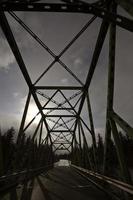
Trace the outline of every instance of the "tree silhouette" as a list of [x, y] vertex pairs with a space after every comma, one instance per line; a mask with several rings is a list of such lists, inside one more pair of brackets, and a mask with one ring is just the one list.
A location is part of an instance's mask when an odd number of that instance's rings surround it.
[[103, 161], [104, 148], [103, 139], [100, 134], [98, 134], [98, 138], [97, 149], [97, 156], [98, 166], [100, 167], [102, 165]]
[[3, 157], [4, 169], [4, 173], [8, 173], [12, 170], [13, 164], [13, 158], [15, 150], [15, 146], [13, 140], [14, 140], [15, 130], [12, 126], [11, 128], [6, 131], [2, 137], [2, 145]]
[[128, 135], [123, 133], [120, 131], [119, 134], [121, 138], [121, 142], [123, 147], [124, 155], [127, 162], [128, 167], [132, 168], [133, 166], [133, 155], [132, 157], [133, 149], [133, 139], [129, 138], [129, 136]]
[[[76, 146], [73, 150], [73, 155], [71, 154], [62, 155], [55, 156], [53, 153], [51, 156], [51, 148], [49, 145], [45, 144], [38, 144], [37, 140], [33, 141], [31, 137], [31, 136], [26, 137], [26, 135], [22, 133], [21, 141], [20, 139], [19, 144], [16, 144], [14, 139], [16, 134], [15, 129], [12, 127], [6, 131], [2, 134], [0, 129], [0, 163], [0, 171], [1, 175], [4, 174], [11, 173], [12, 171], [21, 170], [28, 168], [35, 168], [38, 166], [44, 166], [48, 165], [54, 161], [52, 160], [56, 161], [62, 158], [69, 158], [69, 159], [73, 158], [72, 163], [83, 167], [86, 168], [90, 169], [90, 161], [92, 166], [94, 165], [93, 147], [91, 146], [87, 148], [84, 144], [81, 149]], [[119, 170], [119, 165], [116, 150], [116, 148], [113, 141], [110, 139], [108, 146], [109, 151], [108, 152], [107, 157], [108, 169], [109, 167], [108, 175], [117, 176], [116, 171]], [[133, 150], [133, 140], [129, 138], [125, 133], [119, 132], [121, 139], [121, 141], [126, 159], [129, 168], [133, 168], [133, 158], [132, 154]], [[97, 155], [97, 159], [99, 171], [103, 170], [102, 169], [104, 152], [104, 145], [102, 136], [98, 133], [97, 150], [96, 148]]]

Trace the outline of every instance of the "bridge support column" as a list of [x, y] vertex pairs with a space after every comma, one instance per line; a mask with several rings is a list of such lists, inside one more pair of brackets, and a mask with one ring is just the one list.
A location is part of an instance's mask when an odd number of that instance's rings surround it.
[[30, 91], [29, 91], [26, 102], [23, 114], [21, 122], [19, 131], [17, 139], [17, 143], [19, 143], [20, 138], [21, 140], [21, 136], [23, 133], [24, 127], [27, 114], [30, 101], [31, 97], [31, 95]]
[[83, 137], [83, 142], [85, 149], [83, 150], [86, 150], [85, 157], [87, 157], [89, 165], [88, 167], [92, 170], [96, 169], [95, 168], [94, 164], [92, 162], [89, 154], [90, 154], [88, 145], [86, 139], [85, 135], [81, 122], [80, 123], [81, 132]]
[[[106, 174], [108, 170], [108, 160], [109, 146], [111, 138], [111, 127], [109, 121], [109, 115], [110, 113], [113, 109], [114, 90], [114, 86], [115, 68], [115, 56], [116, 38], [116, 25], [113, 23], [111, 23], [110, 26], [109, 44], [109, 58], [108, 75], [108, 82], [107, 99], [107, 103], [106, 120], [105, 137], [105, 145], [104, 152], [103, 169], [103, 173]], [[117, 13], [116, 12], [116, 5], [115, 3], [112, 7], [113, 12]]]
[[95, 166], [95, 171], [97, 171], [98, 170], [97, 165], [97, 152], [96, 141], [94, 127], [93, 119], [91, 107], [90, 101], [89, 94], [87, 96], [87, 100], [88, 110], [90, 123], [91, 131], [92, 138], [93, 148], [94, 161], [95, 163], [94, 162]]
[[[120, 140], [120, 138], [116, 125], [114, 121], [111, 117], [111, 113], [113, 112], [113, 108], [114, 92], [114, 86], [115, 68], [115, 55], [116, 37], [116, 25], [113, 23], [111, 23], [110, 25], [110, 29], [109, 48], [109, 59], [108, 78], [108, 85], [107, 104], [106, 125], [105, 138], [104, 160], [103, 167], [103, 171], [106, 175], [108, 172], [108, 154], [110, 149], [111, 133], [112, 132], [117, 152], [119, 164], [120, 164], [121, 171], [121, 175], [125, 182], [126, 181], [127, 183], [131, 183], [131, 181], [127, 166], [124, 158], [124, 154], [122, 148]], [[116, 13], [116, 4], [113, 4], [112, 7], [112, 11]]]
[[110, 122], [112, 130], [112, 132], [116, 148], [118, 158], [121, 170], [121, 173], [123, 180], [124, 181], [128, 183], [131, 183], [130, 175], [127, 167], [125, 159], [124, 154], [121, 143], [121, 139], [117, 129], [117, 127], [114, 121], [114, 120], [111, 119]]

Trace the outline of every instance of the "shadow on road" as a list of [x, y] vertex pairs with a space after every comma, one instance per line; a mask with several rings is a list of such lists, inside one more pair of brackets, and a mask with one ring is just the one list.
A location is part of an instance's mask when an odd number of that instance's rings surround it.
[[37, 180], [39, 185], [41, 189], [45, 199], [48, 200], [52, 200], [51, 195], [50, 197], [50, 193], [54, 196], [61, 200], [65, 200], [63, 198], [55, 193], [48, 190], [47, 189], [42, 182], [38, 176]]

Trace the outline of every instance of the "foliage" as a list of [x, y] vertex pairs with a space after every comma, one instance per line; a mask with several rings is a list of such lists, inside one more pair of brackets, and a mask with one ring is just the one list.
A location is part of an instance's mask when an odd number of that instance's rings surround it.
[[133, 155], [132, 157], [133, 149], [133, 140], [129, 138], [130, 137], [126, 134], [121, 133], [123, 132], [119, 132], [119, 133], [121, 137], [121, 141], [122, 145], [125, 158], [128, 166], [131, 168], [133, 167]]
[[[73, 162], [73, 163], [81, 166], [82, 167], [90, 169], [92, 168], [95, 169], [94, 166], [95, 166], [94, 159], [94, 151], [93, 146], [88, 147], [88, 149], [83, 145], [80, 154], [80, 150], [76, 148], [74, 148], [73, 152], [77, 152], [77, 154], [75, 154], [79, 157], [74, 157]], [[117, 171], [121, 170], [120, 169], [119, 163], [117, 155], [116, 147], [112, 139], [111, 138], [108, 142], [107, 155], [107, 170], [109, 175], [113, 176], [117, 176]], [[119, 133], [121, 140], [121, 144], [123, 149], [124, 155], [126, 159], [127, 165], [130, 169], [131, 168], [133, 167], [133, 158], [132, 154], [133, 150], [133, 140], [131, 139], [124, 133], [119, 132]], [[99, 133], [98, 136], [96, 151], [96, 155], [97, 165], [100, 173], [101, 172], [102, 174], [103, 166], [104, 150], [104, 146], [103, 139]], [[91, 165], [90, 167], [90, 163], [91, 161]], [[81, 157], [82, 154], [82, 159]]]
[[11, 170], [12, 166], [12, 161], [15, 150], [15, 148], [13, 140], [15, 133], [15, 131], [13, 127], [12, 127], [4, 133], [1, 137], [2, 147], [3, 157], [4, 173], [5, 173]]
[[[45, 144], [45, 145], [41, 144], [39, 147], [37, 140], [32, 140], [31, 136], [27, 137], [26, 136], [25, 134], [22, 135], [20, 140], [18, 144], [14, 140], [16, 134], [15, 130], [12, 126], [11, 128], [3, 133], [2, 134], [0, 129], [0, 142], [1, 146], [0, 151], [0, 158], [1, 162], [0, 169], [5, 174], [9, 173], [13, 171], [26, 169], [27, 167], [30, 168], [35, 168], [39, 166], [45, 166], [55, 161], [55, 162], [59, 160], [60, 159], [72, 159], [72, 163], [76, 164], [89, 169], [94, 166], [94, 156], [93, 152], [94, 152], [93, 146], [87, 147], [84, 144], [81, 149], [80, 149], [78, 145], [74, 148], [73, 149], [73, 153], [71, 154], [57, 155], [56, 156], [52, 154], [51, 148], [50, 146]], [[132, 168], [133, 166], [133, 159], [132, 155], [133, 149], [133, 140], [130, 139], [127, 135], [120, 132], [119, 132], [124, 153], [127, 163], [128, 167]], [[108, 146], [108, 154], [107, 156], [109, 169], [109, 173], [114, 173], [114, 169], [118, 168], [119, 165], [117, 155], [116, 148], [112, 140], [110, 140]], [[98, 138], [96, 152], [96, 157], [98, 168], [102, 170], [103, 161], [104, 153], [104, 146], [103, 139], [100, 134], [98, 134]], [[3, 166], [3, 171], [2, 168], [2, 164]]]
[[52, 157], [53, 157], [50, 146], [45, 144], [38, 144], [37, 140], [33, 140], [29, 135], [28, 139], [25, 134], [22, 134], [21, 139], [20, 137], [19, 142], [16, 143], [14, 139], [16, 137], [16, 133], [14, 128], [12, 126], [11, 128], [3, 133], [0, 132], [0, 142], [1, 146], [0, 151], [0, 159], [2, 163], [0, 170], [1, 170], [1, 175], [4, 174], [9, 174], [15, 171], [18, 171], [23, 170], [29, 168], [46, 167], [44, 166], [48, 165], [53, 162]]

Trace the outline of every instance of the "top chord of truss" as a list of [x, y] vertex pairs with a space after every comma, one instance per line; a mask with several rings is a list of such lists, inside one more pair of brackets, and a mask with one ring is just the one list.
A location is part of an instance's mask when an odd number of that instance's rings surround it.
[[98, 1], [94, 1], [94, 3], [86, 3], [91, 1], [70, 0], [54, 1], [54, 3], [49, 3], [48, 1], [32, 0], [19, 0], [15, 1], [11, 0], [2, 0], [0, 4], [0, 11], [25, 11], [48, 12], [58, 12], [73, 13], [77, 13], [92, 14], [106, 20], [110, 22], [112, 22], [119, 26], [132, 32], [133, 32], [133, 20], [131, 20], [127, 18], [120, 15], [117, 15], [107, 10], [106, 3], [108, 2], [107, 0], [105, 1], [102, 0]]

